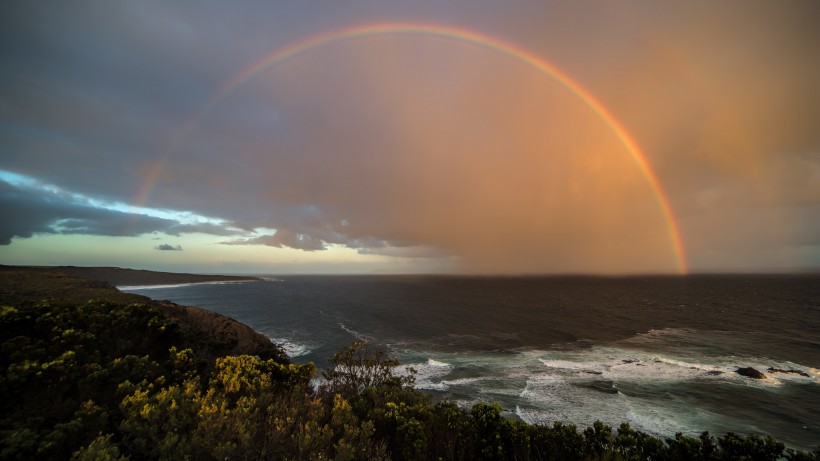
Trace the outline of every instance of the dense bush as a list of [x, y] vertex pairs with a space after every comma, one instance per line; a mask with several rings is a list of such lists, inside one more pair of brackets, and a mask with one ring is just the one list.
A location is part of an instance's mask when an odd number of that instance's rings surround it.
[[67, 303], [35, 304], [0, 307], [0, 395], [4, 396], [0, 405], [0, 456], [4, 459], [60, 459], [75, 449], [92, 441], [98, 432], [114, 430], [113, 424], [119, 417], [117, 408], [120, 400], [135, 386], [165, 377], [178, 377], [196, 375], [193, 365], [183, 359], [172, 344], [179, 339], [176, 324], [167, 319], [158, 309], [142, 305], [122, 305], [101, 301], [82, 304]]
[[335, 355], [320, 385], [314, 385], [314, 364], [296, 365], [285, 361], [244, 355], [216, 358], [209, 364], [198, 363], [176, 323], [151, 306], [117, 304], [99, 301], [82, 304], [70, 303], [30, 304], [0, 307], [0, 459], [154, 460], [278, 459], [525, 460], [732, 460], [818, 460], [820, 453], [794, 452], [770, 437], [736, 435], [688, 437], [680, 434], [665, 440], [635, 430], [625, 423], [615, 430], [599, 422], [581, 431], [572, 424], [534, 425], [503, 417], [500, 406], [481, 403], [467, 410], [447, 402], [433, 404], [427, 396], [412, 388], [414, 372], [396, 373], [398, 363], [367, 343], [354, 343]]

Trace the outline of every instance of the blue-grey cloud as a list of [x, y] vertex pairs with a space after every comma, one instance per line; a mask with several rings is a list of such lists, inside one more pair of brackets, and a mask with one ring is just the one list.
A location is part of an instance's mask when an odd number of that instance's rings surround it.
[[0, 221], [0, 245], [10, 245], [13, 238], [27, 238], [37, 234], [93, 235], [108, 236], [136, 236], [156, 232], [161, 232], [171, 235], [193, 232], [200, 232], [218, 235], [237, 235], [235, 231], [212, 224], [183, 224], [176, 220], [120, 211], [92, 205], [79, 200], [70, 194], [59, 191], [13, 184], [0, 180], [0, 207], [2, 214]]
[[327, 249], [326, 242], [306, 234], [301, 234], [282, 229], [271, 235], [265, 235], [249, 238], [242, 238], [224, 242], [222, 244], [231, 245], [262, 245], [276, 247], [280, 248], [287, 247], [299, 249], [307, 251], [321, 251]]
[[163, 231], [167, 234], [177, 236], [184, 234], [198, 233], [210, 235], [223, 236], [232, 236], [244, 234], [248, 232], [248, 230], [240, 228], [233, 224], [217, 224], [206, 222], [201, 223], [189, 224], [178, 223], [168, 227]]
[[182, 251], [182, 249], [181, 245], [177, 245], [175, 246], [168, 244], [161, 244], [155, 247], [156, 250], [167, 251]]

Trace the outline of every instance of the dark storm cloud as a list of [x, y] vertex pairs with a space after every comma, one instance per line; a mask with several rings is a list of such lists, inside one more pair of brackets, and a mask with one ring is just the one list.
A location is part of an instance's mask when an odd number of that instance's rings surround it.
[[168, 244], [161, 244], [155, 247], [156, 250], [167, 251], [182, 251], [182, 249], [181, 245], [177, 245], [175, 246]]
[[220, 236], [231, 236], [248, 233], [247, 231], [230, 224], [221, 225], [223, 224], [204, 223], [188, 224], [177, 223], [176, 225], [170, 226], [163, 231], [167, 234], [170, 235], [178, 236], [182, 234], [197, 233]]
[[109, 236], [136, 236], [154, 232], [162, 232], [172, 235], [195, 231], [223, 235], [236, 235], [228, 230], [212, 224], [188, 225], [172, 219], [167, 219], [103, 208], [86, 203], [64, 192], [15, 185], [0, 180], [0, 208], [2, 212], [0, 223], [0, 245], [10, 245], [13, 237], [26, 238], [38, 234], [92, 235]]

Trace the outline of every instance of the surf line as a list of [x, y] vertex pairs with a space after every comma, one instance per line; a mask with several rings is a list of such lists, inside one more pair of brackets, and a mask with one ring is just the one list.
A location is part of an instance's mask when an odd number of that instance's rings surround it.
[[663, 191], [658, 178], [646, 158], [645, 154], [631, 135], [607, 108], [589, 91], [569, 76], [536, 54], [511, 43], [467, 29], [428, 23], [375, 23], [353, 26], [312, 36], [281, 47], [238, 72], [221, 86], [208, 101], [177, 129], [166, 145], [160, 158], [150, 169], [135, 201], [138, 206], [146, 202], [163, 171], [170, 155], [198, 124], [199, 120], [232, 91], [261, 72], [290, 58], [318, 47], [341, 41], [371, 36], [392, 34], [421, 35], [433, 36], [472, 44], [502, 54], [531, 67], [551, 78], [573, 94], [598, 116], [612, 131], [634, 160], [652, 192], [665, 222], [679, 273], [686, 274], [688, 269], [682, 237], [667, 197]]

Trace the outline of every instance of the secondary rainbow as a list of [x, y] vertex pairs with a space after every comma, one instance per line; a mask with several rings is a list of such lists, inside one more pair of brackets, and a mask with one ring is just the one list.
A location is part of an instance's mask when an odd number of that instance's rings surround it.
[[428, 35], [470, 43], [502, 54], [534, 68], [553, 79], [584, 102], [614, 133], [632, 157], [653, 193], [666, 224], [669, 237], [675, 256], [678, 272], [685, 275], [688, 270], [681, 234], [668, 200], [644, 153], [631, 135], [602, 103], [595, 96], [574, 80], [539, 56], [511, 43], [463, 28], [425, 23], [378, 23], [354, 26], [325, 33], [292, 43], [276, 50], [237, 73], [217, 89], [213, 96], [179, 128], [166, 146], [165, 153], [147, 179], [147, 184], [140, 189], [138, 203], [144, 203], [153, 187], [166, 160], [181, 140], [185, 139], [203, 116], [207, 113], [232, 91], [264, 70], [311, 49], [336, 42], [370, 36], [388, 34]]

